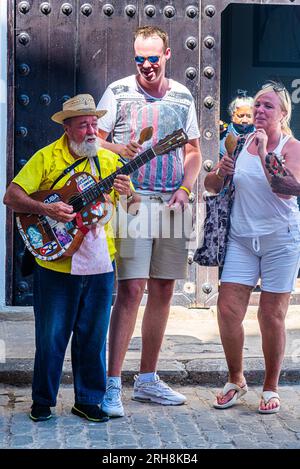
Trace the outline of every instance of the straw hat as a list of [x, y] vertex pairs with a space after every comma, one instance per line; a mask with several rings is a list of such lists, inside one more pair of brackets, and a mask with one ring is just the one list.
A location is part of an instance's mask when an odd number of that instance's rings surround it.
[[93, 97], [89, 94], [80, 94], [69, 99], [63, 103], [63, 110], [54, 114], [51, 118], [53, 121], [63, 125], [63, 120], [73, 117], [87, 115], [96, 116], [99, 118], [106, 114], [108, 112], [105, 110], [97, 110], [95, 104]]

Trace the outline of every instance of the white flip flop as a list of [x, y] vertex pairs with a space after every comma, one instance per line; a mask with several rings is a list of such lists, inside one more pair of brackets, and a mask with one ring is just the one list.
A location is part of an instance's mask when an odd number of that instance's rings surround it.
[[[278, 394], [278, 393], [271, 391], [263, 391], [261, 397], [264, 402], [265, 405], [267, 405], [273, 397], [279, 400], [280, 402], [280, 398]], [[258, 412], [262, 414], [269, 414], [278, 413], [280, 409], [280, 403], [277, 407], [270, 409], [266, 409], [266, 410], [259, 408], [261, 407], [258, 408]]]
[[247, 393], [248, 389], [247, 384], [241, 387], [234, 383], [227, 382], [224, 387], [221, 393], [225, 396], [228, 392], [232, 390], [236, 391], [232, 398], [227, 403], [223, 404], [219, 404], [217, 400], [213, 403], [213, 407], [219, 409], [224, 409], [229, 408], [236, 404], [237, 400]]

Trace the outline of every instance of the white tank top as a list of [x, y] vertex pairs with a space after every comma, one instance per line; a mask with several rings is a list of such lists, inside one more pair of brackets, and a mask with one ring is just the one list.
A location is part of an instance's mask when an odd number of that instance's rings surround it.
[[[273, 193], [265, 174], [260, 159], [258, 155], [253, 155], [248, 152], [248, 147], [253, 139], [251, 135], [237, 159], [234, 177], [233, 179], [235, 186], [235, 197], [231, 215], [231, 231], [234, 235], [239, 236], [255, 237], [270, 234], [278, 230], [285, 224], [296, 219], [299, 215], [299, 210], [296, 197], [285, 199], [280, 198], [274, 193]], [[282, 134], [278, 145], [274, 151], [277, 155], [280, 155], [285, 144], [291, 136]]]

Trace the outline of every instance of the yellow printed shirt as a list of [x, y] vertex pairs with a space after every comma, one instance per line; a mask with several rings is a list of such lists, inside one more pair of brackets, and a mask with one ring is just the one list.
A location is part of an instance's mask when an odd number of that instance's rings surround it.
[[[65, 168], [73, 164], [75, 160], [68, 149], [67, 138], [65, 133], [61, 138], [40, 150], [34, 154], [13, 180], [13, 182], [19, 185], [28, 195], [41, 190], [50, 190], [52, 184], [63, 172]], [[103, 179], [111, 174], [121, 165], [117, 155], [106, 149], [99, 149], [98, 156], [101, 172], [101, 178]], [[70, 273], [71, 269], [71, 257], [62, 257], [53, 261], [43, 261], [36, 258], [36, 262], [43, 267], [53, 270], [65, 273]], [[112, 261], [116, 251], [115, 247], [113, 230], [110, 222], [105, 225], [105, 229], [108, 248], [109, 253]], [[81, 172], [83, 171], [92, 174], [92, 170], [89, 159], [86, 159], [75, 168], [74, 172]], [[71, 175], [66, 175], [59, 180], [55, 186], [56, 189], [62, 188], [66, 183]], [[112, 190], [109, 194], [114, 205], [116, 205], [118, 195], [116, 191]]]

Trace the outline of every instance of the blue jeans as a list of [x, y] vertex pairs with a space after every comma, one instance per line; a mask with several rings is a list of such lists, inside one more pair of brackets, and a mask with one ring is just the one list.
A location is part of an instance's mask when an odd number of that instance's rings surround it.
[[104, 274], [80, 276], [57, 272], [36, 265], [34, 275], [34, 305], [36, 340], [36, 349], [32, 393], [33, 402], [55, 407], [66, 349], [72, 333], [71, 352], [75, 397], [75, 402], [83, 404], [100, 404], [103, 398], [106, 386], [106, 339], [109, 322], [114, 282], [114, 272]]

